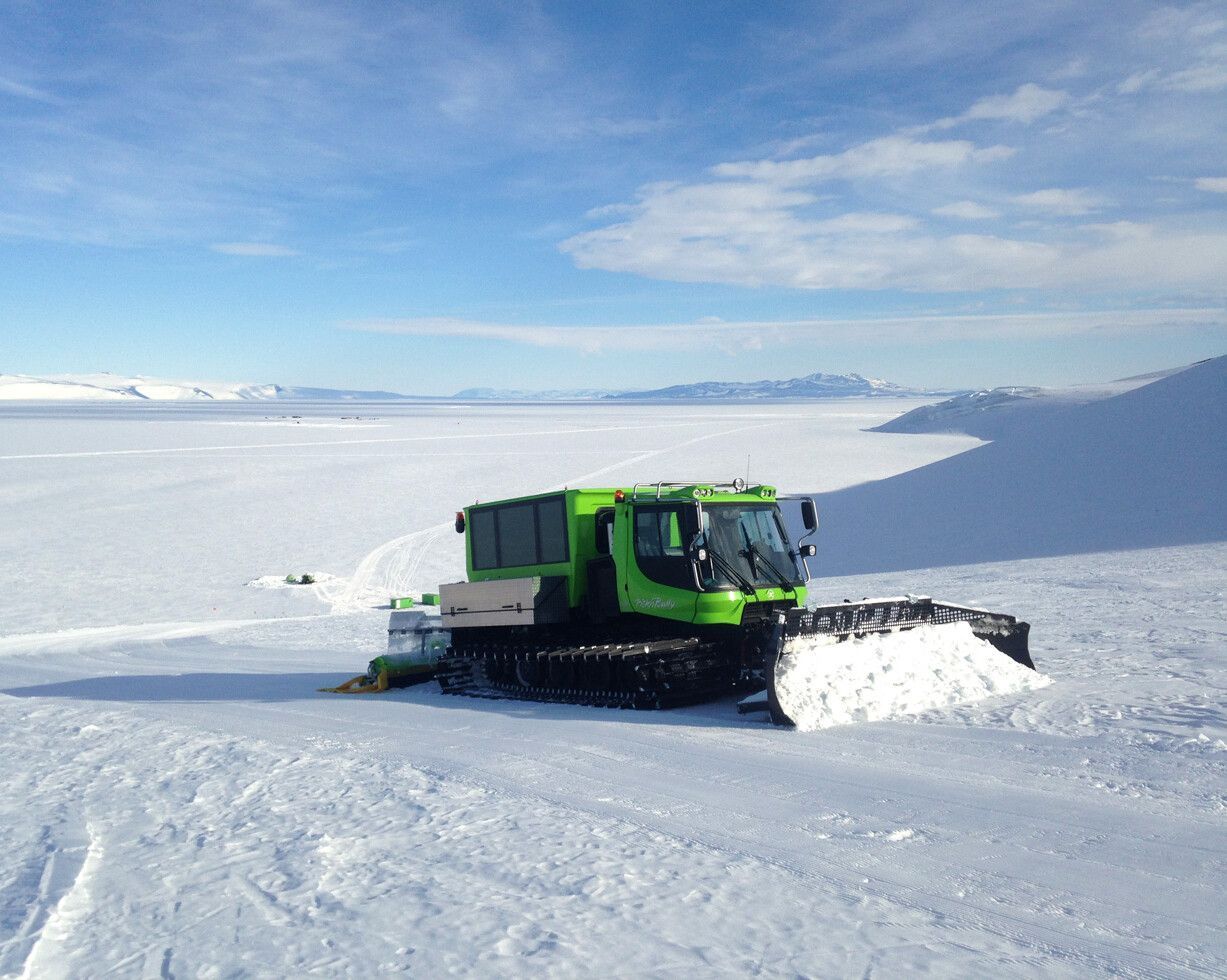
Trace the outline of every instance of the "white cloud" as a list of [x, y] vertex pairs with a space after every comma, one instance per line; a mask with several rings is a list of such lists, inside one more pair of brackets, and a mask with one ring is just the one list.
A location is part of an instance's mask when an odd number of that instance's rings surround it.
[[[922, 136], [932, 125], [854, 143], [841, 150], [798, 159], [760, 159], [716, 164], [703, 181], [659, 183], [641, 186], [636, 199], [589, 212], [600, 227], [571, 236], [559, 245], [578, 267], [628, 273], [661, 280], [810, 289], [957, 291], [988, 289], [1154, 289], [1171, 288], [1222, 289], [1222, 268], [1227, 266], [1227, 230], [1195, 230], [1195, 216], [1150, 225], [1118, 220], [1118, 204], [1095, 187], [1042, 187], [1024, 192], [1001, 186], [1011, 168], [995, 177], [985, 166], [1013, 155], [1013, 148]], [[1008, 94], [979, 99], [963, 114], [934, 124], [943, 128], [968, 120], [1006, 120], [1027, 124], [1073, 104], [1070, 94], [1029, 83]], [[1047, 147], [1035, 144], [1045, 136], [1037, 133], [1028, 141], [1026, 175], [1044, 173]], [[1105, 220], [1095, 225], [1057, 225], [1051, 220], [1102, 214]], [[949, 219], [983, 223], [978, 234], [952, 234]], [[996, 207], [959, 197], [991, 180], [986, 194]], [[1005, 203], [1035, 220], [1001, 224]], [[1200, 187], [1216, 190], [1215, 178], [1203, 178]]]
[[1200, 190], [1218, 193], [1227, 193], [1227, 177], [1204, 177], [1195, 179], [1195, 186]]
[[234, 243], [219, 243], [210, 246], [211, 250], [226, 255], [250, 257], [287, 257], [301, 254], [296, 250], [276, 244], [253, 242], [236, 242]]
[[[814, 289], [888, 289], [954, 291], [1000, 288], [1114, 288], [1127, 281], [1137, 288], [1180, 286], [1220, 289], [1227, 260], [1227, 232], [1193, 232], [1128, 222], [1066, 229], [1052, 241], [998, 234], [948, 234], [909, 215], [855, 212], [815, 219], [806, 214], [821, 202], [813, 195], [771, 183], [732, 181], [697, 184], [657, 184], [646, 187], [624, 220], [570, 237], [559, 246], [580, 267], [628, 273], [663, 280]], [[1107, 204], [1089, 190], [1053, 188], [1016, 196], [1015, 203], [1049, 214], [1081, 216]]]
[[1033, 83], [1022, 84], [1013, 94], [988, 96], [976, 101], [969, 109], [959, 116], [945, 118], [933, 124], [935, 128], [949, 128], [968, 121], [981, 120], [1002, 120], [1029, 124], [1040, 118], [1053, 112], [1069, 103], [1070, 97], [1067, 92], [1043, 88]]
[[1209, 327], [1227, 328], [1227, 311], [1220, 309], [1147, 309], [1123, 310], [963, 315], [934, 315], [844, 319], [809, 319], [782, 321], [725, 321], [704, 317], [700, 322], [583, 326], [521, 325], [447, 318], [418, 318], [355, 320], [342, 325], [349, 330], [420, 337], [475, 338], [536, 347], [572, 350], [587, 354], [626, 351], [691, 351], [698, 342], [714, 345], [733, 353], [750, 346], [827, 341], [853, 341], [870, 337], [877, 341], [942, 342], [976, 339], [1024, 339], [1094, 333], [1124, 333]]
[[1227, 88], [1227, 45], [1217, 45], [1216, 60], [1212, 62], [1207, 61], [1173, 73], [1162, 82], [1163, 87], [1174, 91], [1190, 93], [1204, 93], [1221, 91]]
[[1076, 216], [1088, 214], [1101, 209], [1108, 203], [1105, 199], [1085, 189], [1072, 189], [1050, 188], [1012, 197], [1012, 201], [1021, 206], [1063, 216]]
[[1183, 9], [1164, 7], [1152, 14], [1142, 26], [1140, 33], [1150, 50], [1167, 54], [1164, 67], [1152, 67], [1132, 74], [1118, 86], [1118, 91], [1124, 94], [1134, 94], [1147, 89], [1190, 94], [1212, 93], [1227, 89], [1227, 43], [1222, 36], [1227, 30], [1227, 23], [1212, 6], [1202, 4]]
[[[495, 4], [478, 16], [464, 5], [397, 4], [394, 14], [371, 4], [275, 0], [263, 3], [118, 5], [87, 11], [56, 11], [25, 3], [0, 29], [0, 111], [22, 102], [6, 130], [0, 160], [0, 226], [24, 237], [129, 245], [163, 241], [214, 241], [245, 227], [253, 237], [273, 236], [315, 208], [302, 227], [349, 229], [398, 217], [375, 203], [382, 194], [398, 209], [406, 181], [420, 187], [438, 180], [449, 190], [489, 165], [503, 179], [505, 161], [526, 148], [541, 162], [542, 180], [558, 184], [555, 155], [591, 146], [586, 163], [611, 141], [636, 141], [674, 124], [663, 99], [637, 99], [639, 81], [591, 59], [579, 66], [570, 33], [534, 4]], [[29, 175], [60, 167], [76, 179], [75, 193], [56, 203], [28, 189]], [[65, 45], [56, 38], [85, 34], [89, 45]]]
[[950, 217], [967, 220], [988, 220], [1000, 217], [1000, 213], [988, 207], [972, 201], [959, 201], [932, 209], [933, 214], [944, 217]]
[[1117, 89], [1120, 94], [1135, 94], [1151, 85], [1161, 77], [1161, 71], [1156, 68], [1153, 68], [1134, 73], [1118, 85]]
[[808, 223], [804, 226], [810, 233], [833, 235], [851, 235], [864, 234], [871, 235], [892, 234], [908, 231], [917, 227], [919, 223], [915, 218], [906, 215], [883, 213], [862, 213], [852, 212], [828, 219]]
[[970, 141], [920, 141], [904, 135], [892, 135], [873, 139], [851, 147], [841, 153], [787, 161], [763, 160], [720, 164], [710, 169], [713, 174], [720, 178], [747, 179], [780, 184], [803, 184], [838, 179], [865, 179], [900, 176], [927, 169], [956, 167], [967, 163], [985, 163], [1007, 158], [1015, 151], [1002, 145], [980, 148]]
[[34, 101], [52, 104], [59, 102], [57, 98], [49, 93], [29, 85], [6, 78], [0, 76], [0, 92]]
[[569, 349], [588, 354], [622, 350], [671, 350], [683, 347], [686, 340], [693, 345], [696, 331], [724, 330], [724, 324], [676, 324], [663, 327], [619, 327], [601, 326], [591, 327], [506, 324], [444, 317], [390, 318], [351, 321], [343, 324], [346, 329], [367, 332], [415, 336], [493, 340], [536, 347]]

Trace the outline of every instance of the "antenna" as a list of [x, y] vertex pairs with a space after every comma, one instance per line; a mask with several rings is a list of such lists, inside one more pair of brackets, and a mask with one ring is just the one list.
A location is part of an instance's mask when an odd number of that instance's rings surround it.
[[750, 475], [750, 454], [747, 454], [746, 470], [746, 474], [745, 478], [747, 487], [749, 485]]

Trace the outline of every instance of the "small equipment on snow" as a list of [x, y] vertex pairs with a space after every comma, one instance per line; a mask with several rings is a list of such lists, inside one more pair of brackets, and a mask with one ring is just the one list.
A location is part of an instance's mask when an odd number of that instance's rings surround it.
[[437, 663], [447, 647], [450, 639], [449, 632], [441, 628], [438, 616], [429, 614], [422, 610], [397, 608], [392, 611], [388, 632], [389, 640], [389, 652], [371, 661], [365, 674], [352, 678], [336, 687], [318, 689], [328, 693], [377, 693], [393, 688], [410, 686], [430, 679], [434, 676]]

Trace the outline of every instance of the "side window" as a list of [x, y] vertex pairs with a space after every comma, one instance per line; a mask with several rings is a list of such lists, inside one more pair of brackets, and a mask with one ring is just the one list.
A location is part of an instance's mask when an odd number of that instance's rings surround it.
[[661, 536], [662, 512], [640, 509], [635, 512], [635, 549], [638, 557], [657, 558], [665, 556]]
[[598, 554], [607, 555], [612, 552], [612, 536], [614, 517], [614, 511], [610, 509], [602, 509], [595, 514], [595, 546]]
[[696, 588], [694, 564], [686, 557], [684, 543], [683, 516], [678, 507], [641, 507], [636, 508], [634, 516], [635, 552], [639, 568], [650, 579], [670, 586], [692, 590]]
[[641, 510], [636, 511], [636, 551], [638, 555], [646, 557], [681, 557], [684, 553], [678, 512], [674, 510]]
[[678, 512], [674, 511], [669, 513], [666, 525], [661, 528], [662, 538], [665, 554], [671, 556], [682, 556], [684, 552]]

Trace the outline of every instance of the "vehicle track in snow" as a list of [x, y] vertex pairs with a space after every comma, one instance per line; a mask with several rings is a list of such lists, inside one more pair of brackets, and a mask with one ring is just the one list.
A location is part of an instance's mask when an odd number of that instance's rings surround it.
[[[504, 432], [484, 432], [480, 433], [457, 433], [354, 439], [299, 441], [287, 442], [139, 448], [0, 455], [0, 462], [124, 456], [154, 456], [159, 455], [209, 452], [361, 445], [467, 441], [506, 437]], [[515, 437], [529, 437], [586, 434], [619, 431], [634, 431], [694, 427], [694, 423], [671, 422], [667, 423], [651, 423], [639, 426], [619, 426], [579, 427], [564, 429], [528, 430], [514, 432]]]
[[[430, 588], [422, 589], [417, 578], [425, 559], [441, 537], [453, 525], [447, 522], [412, 531], [380, 544], [362, 558], [350, 577], [317, 584], [313, 587], [318, 598], [329, 605], [334, 613], [347, 613], [386, 604], [390, 598], [416, 591], [433, 591], [437, 583], [429, 583]], [[547, 487], [537, 492], [548, 492], [584, 484], [603, 476], [708, 440], [726, 438], [751, 430], [768, 427], [769, 423], [755, 423], [709, 432], [668, 446], [637, 453]]]
[[[1042, 958], [1059, 953], [1067, 964], [1113, 973], [1129, 962], [1132, 976], [1162, 976], [1172, 964], [1206, 974], [1211, 961], [1192, 952], [1217, 932], [1215, 871], [1227, 869], [1227, 848], [1213, 845], [1215, 821], [1155, 805], [1137, 814], [1130, 802], [1106, 799], [1089, 805], [1072, 795], [1067, 773], [1037, 771], [1039, 764], [1007, 743], [986, 759], [976, 745], [931, 748], [928, 729], [916, 728], [920, 741], [882, 733], [859, 748], [840, 738], [817, 740], [785, 732], [720, 729], [717, 745], [709, 728], [646, 724], [579, 725], [600, 747], [575, 734], [578, 715], [558, 718], [558, 739], [529, 730], [520, 743], [515, 730], [527, 721], [497, 722], [496, 757], [453, 744], [434, 761], [441, 772], [483, 785], [493, 792], [576, 808], [596, 819], [616, 818], [722, 854], [726, 860], [750, 859], [812, 881], [824, 892], [866, 893], [938, 918], [949, 928], [1003, 935]], [[1000, 857], [960, 843], [970, 827], [999, 844]], [[1134, 935], [1095, 925], [1136, 918], [1150, 926]], [[1071, 889], [1070, 862], [1082, 869]], [[703, 780], [693, 778], [697, 760], [702, 760]], [[960, 864], [959, 851], [976, 856]], [[1164, 932], [1184, 934], [1183, 944]]]
[[91, 852], [90, 836], [79, 813], [61, 809], [53, 823], [44, 824], [36, 839], [23, 844], [6, 840], [6, 846], [15, 850], [18, 863], [16, 871], [0, 889], [0, 977], [37, 975], [37, 963], [54, 964], [54, 947], [62, 941], [66, 919], [74, 913], [73, 893], [87, 880], [86, 864]]

